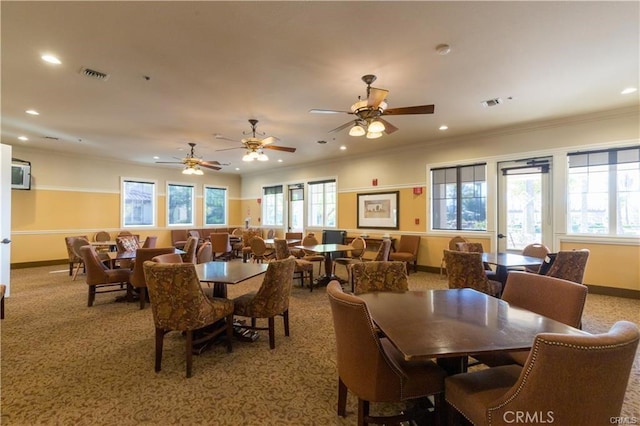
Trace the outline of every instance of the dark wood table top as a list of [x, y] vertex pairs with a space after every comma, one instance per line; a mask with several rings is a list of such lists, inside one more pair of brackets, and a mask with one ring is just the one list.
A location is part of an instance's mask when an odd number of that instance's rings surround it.
[[372, 292], [359, 295], [365, 302], [374, 321], [394, 345], [403, 355], [406, 360], [421, 360], [444, 357], [456, 357], [486, 352], [524, 350], [530, 349], [536, 335], [543, 332], [550, 332], [568, 334], [585, 334], [582, 331], [526, 310], [511, 306], [506, 302], [471, 289], [442, 290], [395, 292]]
[[543, 261], [543, 259], [529, 256], [525, 256], [518, 254], [502, 252], [500, 253], [488, 253], [482, 253], [482, 260], [487, 263], [509, 268], [509, 267], [528, 266], [533, 266], [540, 265]]
[[353, 246], [340, 244], [320, 244], [316, 245], [297, 245], [293, 248], [306, 250], [311, 251], [318, 253], [327, 253], [353, 250]]
[[[298, 244], [303, 240], [299, 239], [286, 239], [287, 245], [293, 245]], [[271, 238], [273, 239], [266, 239], [264, 240], [265, 244], [269, 245], [273, 245], [275, 242], [275, 238]]]
[[196, 265], [196, 271], [201, 282], [207, 282], [225, 284], [236, 284], [245, 280], [249, 279], [266, 272], [268, 264], [264, 263], [225, 262], [212, 261]]
[[[107, 253], [111, 261], [118, 260], [132, 260], [136, 258], [136, 251], [126, 251], [124, 252], [109, 252]], [[177, 254], [182, 254], [186, 253], [184, 250], [176, 248], [174, 252]]]

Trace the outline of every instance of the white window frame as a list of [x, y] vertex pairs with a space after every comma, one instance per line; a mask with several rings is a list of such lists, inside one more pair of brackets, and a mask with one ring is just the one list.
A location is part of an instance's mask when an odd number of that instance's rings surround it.
[[[195, 185], [191, 183], [177, 182], [166, 182], [166, 221], [168, 227], [191, 227], [195, 226], [195, 200], [196, 198]], [[171, 223], [170, 206], [170, 192], [169, 187], [174, 186], [186, 187], [191, 188], [192, 193], [191, 200], [191, 219], [189, 223]]]
[[[228, 187], [217, 186], [213, 185], [203, 185], [203, 226], [228, 226]], [[207, 207], [208, 209], [207, 200], [207, 189], [218, 190], [224, 190], [224, 203], [223, 210], [224, 208], [223, 217], [223, 223], [207, 223]]]
[[[277, 226], [282, 227], [284, 226], [285, 208], [285, 198], [284, 194], [285, 188], [285, 184], [275, 184], [262, 187], [262, 199], [261, 203], [262, 207], [262, 226]], [[271, 197], [273, 197], [274, 211], [274, 217], [269, 217], [266, 213], [272, 203]], [[271, 188], [276, 188], [280, 187], [281, 191], [280, 193], [266, 194], [266, 191]], [[278, 209], [281, 213], [279, 218], [278, 216]], [[280, 209], [277, 208], [279, 204]]]
[[[337, 210], [338, 204], [338, 190], [337, 179], [325, 179], [321, 180], [307, 182], [307, 224], [309, 228], [323, 228], [336, 229], [338, 224], [338, 214]], [[315, 186], [322, 186], [322, 200], [319, 204], [322, 211], [322, 223], [315, 223], [313, 219], [314, 213], [317, 209], [317, 205], [314, 202], [314, 192], [313, 190]], [[334, 188], [333, 195], [334, 202], [330, 205], [327, 201], [327, 184], [333, 184]], [[327, 219], [328, 215], [327, 211], [331, 208], [333, 208], [334, 214], [334, 225], [329, 225]]]
[[[122, 228], [146, 228], [155, 227], [157, 223], [157, 181], [143, 178], [121, 177], [120, 179], [121, 183], [120, 188], [120, 223]], [[152, 224], [126, 224], [126, 206], [127, 208], [125, 197], [126, 194], [125, 187], [128, 182], [134, 183], [151, 184], [153, 189], [151, 198], [152, 208]]]

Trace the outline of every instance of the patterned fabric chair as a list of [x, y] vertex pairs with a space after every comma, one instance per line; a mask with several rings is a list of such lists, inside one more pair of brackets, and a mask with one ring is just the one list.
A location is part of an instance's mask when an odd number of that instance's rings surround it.
[[571, 335], [542, 333], [535, 337], [531, 353], [523, 367], [513, 365], [490, 368], [474, 372], [454, 375], [445, 379], [445, 400], [474, 425], [513, 425], [516, 413], [539, 414], [537, 421], [531, 420], [526, 423], [551, 423], [561, 425], [592, 425], [609, 424], [620, 416], [626, 389], [640, 335], [638, 327], [631, 322], [619, 321], [607, 333], [595, 335]]
[[[344, 293], [339, 281], [331, 281], [326, 288], [332, 312], [336, 343], [338, 378], [338, 396], [337, 415], [346, 417], [347, 392], [350, 391], [358, 397], [358, 425], [373, 423], [382, 424], [398, 424], [412, 419], [406, 414], [390, 417], [374, 417], [369, 415], [370, 402], [397, 402], [435, 395], [435, 414], [439, 417], [444, 407], [442, 398], [446, 373], [432, 361], [416, 363], [406, 363], [401, 355], [386, 338], [380, 338], [372, 327], [372, 320], [365, 303], [356, 296]], [[405, 265], [398, 262], [404, 271]]]
[[69, 237], [65, 237], [65, 243], [67, 251], [69, 262], [69, 276], [73, 275], [74, 268], [76, 263], [81, 263], [82, 259], [80, 255], [76, 253], [73, 249], [73, 241], [77, 238], [82, 238], [88, 240], [88, 236], [71, 236]]
[[[116, 237], [116, 244], [118, 253], [133, 252], [140, 248], [138, 240], [134, 235], [124, 235], [123, 236], [121, 232], [121, 236]], [[132, 269], [134, 261], [128, 259], [124, 259], [119, 261], [120, 268]]]
[[571, 281], [582, 284], [587, 263], [590, 252], [587, 248], [581, 250], [563, 251], [559, 251], [556, 256], [554, 261], [546, 275]]
[[366, 250], [366, 241], [361, 237], [355, 237], [350, 245], [354, 248], [350, 252], [350, 256], [333, 259], [333, 269], [332, 274], [335, 275], [335, 270], [337, 265], [342, 265], [346, 268], [348, 276], [348, 281], [352, 283], [351, 276], [351, 268], [353, 264], [363, 262], [363, 256]]
[[389, 256], [391, 249], [391, 240], [389, 239], [384, 239], [380, 245], [373, 260], [374, 261], [387, 261], [389, 260]]
[[421, 239], [420, 235], [401, 235], [399, 246], [397, 251], [389, 254], [389, 260], [405, 262], [407, 267], [407, 273], [409, 273], [409, 264], [413, 263], [414, 272], [417, 272], [417, 257]]
[[[299, 240], [299, 243], [298, 243], [294, 245], [299, 245], [303, 239], [303, 233], [301, 232], [286, 232], [285, 235], [285, 239], [288, 240]], [[302, 258], [305, 254], [303, 250], [295, 249], [291, 250], [290, 249], [291, 254], [296, 257], [298, 258]]]
[[[233, 322], [233, 302], [227, 299], [205, 297], [197, 275], [194, 263], [172, 264], [165, 264], [147, 261], [143, 264], [151, 303], [155, 327], [155, 371], [159, 372], [161, 368], [164, 335], [171, 331], [185, 332], [186, 338], [185, 344], [186, 360], [186, 378], [192, 377], [192, 360], [193, 346], [206, 342], [226, 332], [227, 351], [232, 352]], [[199, 330], [203, 335], [194, 339], [194, 332]], [[213, 329], [201, 330], [213, 324], [218, 324]]]
[[250, 244], [250, 240], [255, 236], [260, 236], [261, 233], [257, 230], [253, 229], [248, 229], [243, 231], [242, 236], [242, 254], [243, 262], [246, 262], [250, 256], [252, 251]]
[[199, 239], [192, 236], [188, 237], [183, 250], [186, 252], [182, 255], [183, 263], [196, 263], [196, 257]]
[[[528, 310], [576, 328], [580, 328], [582, 315], [587, 296], [588, 290], [584, 285], [561, 279], [519, 271], [513, 271], [509, 273], [503, 294], [502, 299], [511, 305]], [[518, 352], [482, 354], [472, 356], [477, 360], [491, 367], [502, 365], [515, 364], [524, 365], [529, 355], [529, 351], [518, 351]]]
[[408, 290], [408, 284], [406, 267], [404, 262], [398, 261], [388, 261], [384, 262], [372, 261], [352, 265], [352, 292], [357, 295], [363, 293], [375, 291], [393, 291], [402, 292]]
[[134, 264], [133, 269], [130, 274], [129, 282], [133, 288], [138, 291], [140, 309], [144, 309], [147, 297], [147, 284], [145, 279], [143, 266], [144, 262], [157, 256], [175, 253], [175, 247], [169, 247], [167, 248], [140, 248], [136, 250], [136, 260]]
[[208, 262], [213, 260], [212, 255], [213, 255], [211, 242], [207, 241], [202, 243], [196, 254], [196, 262], [199, 264]]
[[294, 271], [294, 276], [296, 275], [300, 279], [300, 283], [303, 288], [304, 284], [304, 279], [305, 275], [309, 277], [309, 285], [312, 292], [313, 286], [313, 263], [305, 260], [297, 258], [291, 254], [286, 240], [276, 238], [274, 241], [275, 256], [276, 260], [281, 260], [289, 258], [294, 258], [296, 261], [296, 265]]
[[252, 257], [254, 262], [261, 263], [264, 261], [268, 261], [275, 257], [275, 253], [273, 249], [267, 247], [263, 239], [259, 236], [253, 236], [249, 242], [250, 244]]
[[447, 269], [449, 288], [471, 288], [498, 298], [502, 289], [502, 284], [497, 281], [489, 280], [485, 272], [482, 260], [482, 254], [473, 252], [464, 252], [444, 250], [444, 257]]
[[[472, 242], [459, 242], [455, 245], [457, 246], [457, 251], [466, 252], [480, 253], [484, 253], [484, 248], [482, 243]], [[488, 263], [483, 262], [483, 266], [486, 274], [489, 279], [495, 279], [496, 275], [495, 271], [493, 271]]]
[[[522, 252], [522, 255], [544, 259], [550, 251], [549, 248], [542, 244], [536, 243], [526, 245]], [[538, 266], [530, 266], [525, 268], [526, 271], [532, 273], [538, 273], [540, 268], [539, 264]]]
[[[281, 260], [276, 260], [269, 263], [262, 285], [257, 292], [252, 292], [241, 296], [233, 300], [235, 315], [251, 318], [251, 329], [269, 331], [269, 344], [271, 349], [275, 349], [275, 325], [274, 316], [283, 315], [285, 336], [289, 336], [289, 301], [296, 261], [292, 258]], [[256, 318], [268, 318], [268, 328], [256, 326]]]
[[[458, 249], [458, 243], [465, 243], [469, 241], [465, 238], [461, 236], [454, 236], [456, 237], [451, 238], [448, 244], [448, 250], [455, 251], [459, 250]], [[444, 256], [442, 257], [440, 268], [440, 276], [442, 277], [445, 270], [445, 260]]]
[[[88, 296], [88, 308], [93, 305], [97, 293], [103, 293], [126, 290], [129, 297], [130, 295], [130, 287], [129, 283], [130, 275], [130, 271], [126, 269], [109, 269], [103, 264], [94, 247], [90, 245], [86, 245], [80, 248], [80, 252], [86, 269], [86, 283], [89, 287]], [[114, 285], [119, 288], [113, 289]], [[97, 290], [104, 289], [101, 291]]]

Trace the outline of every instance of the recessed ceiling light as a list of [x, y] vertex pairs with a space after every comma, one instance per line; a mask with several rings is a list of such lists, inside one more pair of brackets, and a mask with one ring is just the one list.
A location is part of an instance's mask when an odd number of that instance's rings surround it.
[[448, 128], [448, 126], [446, 125], [441, 125], [439, 128], [439, 130], [447, 130]]
[[342, 145], [341, 147], [340, 145], [340, 150], [345, 150], [348, 148], [346, 146]]
[[52, 55], [44, 55], [40, 58], [46, 62], [53, 64], [57, 64], [57, 65], [61, 64], [61, 61], [56, 57]]
[[25, 136], [19, 136], [18, 139], [22, 141], [28, 141], [29, 139]]
[[241, 169], [237, 167], [236, 166], [235, 170], [238, 171]]
[[157, 160], [161, 157], [157, 156], [153, 156], [154, 161], [155, 160]]
[[634, 87], [628, 87], [621, 91], [621, 95], [622, 93], [623, 95], [633, 93], [637, 91], [638, 89]]
[[284, 161], [281, 159], [276, 160], [280, 163], [281, 163]]
[[35, 110], [30, 109], [25, 111], [27, 114], [34, 115], [40, 115], [38, 114], [40, 113]]

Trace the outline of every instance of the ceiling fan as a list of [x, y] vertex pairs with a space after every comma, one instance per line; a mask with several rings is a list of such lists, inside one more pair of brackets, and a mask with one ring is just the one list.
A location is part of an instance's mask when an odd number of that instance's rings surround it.
[[159, 164], [182, 164], [185, 166], [182, 172], [184, 174], [190, 174], [203, 175], [202, 167], [208, 168], [214, 170], [221, 170], [220, 166], [229, 164], [223, 164], [217, 161], [205, 161], [195, 155], [194, 149], [196, 144], [191, 142], [187, 144], [190, 146], [190, 153], [185, 157], [181, 159], [176, 157], [173, 157], [181, 161], [165, 162], [167, 161], [155, 161]]
[[247, 153], [242, 157], [243, 161], [254, 161], [252, 160], [264, 161], [268, 161], [268, 156], [264, 154], [263, 150], [266, 149], [295, 153], [296, 148], [272, 145], [272, 143], [279, 140], [278, 138], [271, 136], [261, 139], [255, 135], [264, 136], [264, 133], [257, 132], [256, 128], [258, 121], [257, 119], [248, 119], [252, 129], [248, 132], [243, 132], [244, 135], [250, 135], [250, 136], [239, 141], [216, 134], [214, 138], [218, 139], [241, 143], [242, 146], [231, 148], [220, 149], [216, 151], [223, 151], [235, 149], [245, 149]]
[[403, 107], [387, 109], [386, 96], [390, 91], [370, 86], [378, 78], [374, 75], [365, 75], [361, 78], [367, 85], [367, 96], [365, 100], [358, 96], [359, 100], [351, 106], [350, 111], [319, 109], [311, 109], [310, 113], [343, 113], [355, 115], [355, 119], [329, 131], [330, 133], [339, 131], [351, 126], [349, 133], [352, 136], [362, 136], [366, 134], [366, 138], [374, 139], [382, 136], [382, 133], [391, 134], [399, 129], [381, 117], [385, 115], [434, 114], [435, 105], [426, 105], [407, 107]]

